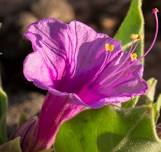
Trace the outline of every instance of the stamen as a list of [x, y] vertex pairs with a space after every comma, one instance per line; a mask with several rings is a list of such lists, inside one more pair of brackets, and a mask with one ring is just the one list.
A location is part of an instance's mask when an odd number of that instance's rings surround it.
[[154, 8], [152, 11], [154, 14], [155, 12], [158, 13], [159, 12], [158, 8]]
[[138, 34], [132, 34], [130, 37], [132, 41], [133, 39], [133, 41], [138, 39]]
[[132, 34], [130, 37], [132, 41], [131, 47], [129, 51], [130, 54], [134, 53], [138, 45], [138, 41], [141, 40], [145, 39], [144, 38], [144, 36], [142, 35], [136, 34]]
[[134, 41], [143, 40], [143, 35], [136, 34], [132, 34], [130, 38]]
[[[108, 75], [108, 77], [101, 81], [100, 84], [101, 85], [106, 81], [112, 77], [117, 76], [115, 75], [120, 74], [125, 71], [126, 71], [126, 69], [130, 68], [134, 65], [135, 65], [137, 61], [143, 58], [150, 52], [154, 45], [155, 44], [158, 33], [158, 18], [157, 13], [159, 12], [157, 8], [155, 8], [154, 10], [153, 8], [153, 13], [155, 17], [156, 27], [154, 38], [152, 42], [152, 43], [149, 48], [143, 56], [142, 56], [137, 59], [137, 54], [135, 53], [134, 52], [138, 44], [137, 42], [135, 45], [135, 42], [139, 41], [137, 40], [142, 40], [144, 38], [143, 35], [141, 35], [135, 34], [131, 36], [132, 42], [133, 43], [129, 52], [129, 56], [126, 58], [125, 59], [120, 65], [121, 66], [117, 66], [119, 67], [115, 69], [112, 73]], [[107, 43], [105, 45], [105, 50], [109, 52], [112, 52], [114, 49], [114, 45]], [[102, 68], [101, 66], [101, 71], [98, 72], [95, 77], [92, 81], [96, 80], [98, 76], [106, 66], [104, 66], [105, 62], [104, 61]], [[124, 66], [127, 61], [128, 61], [129, 57], [130, 56], [132, 61], [135, 61], [133, 62], [132, 62], [126, 66]], [[106, 58], [105, 59], [106, 61]]]
[[135, 43], [133, 40], [132, 43], [131, 47], [129, 51], [130, 54], [135, 52], [136, 49], [138, 45], [138, 43]]
[[153, 47], [156, 41], [158, 34], [158, 28], [159, 26], [157, 13], [160, 11], [156, 8], [155, 7], [152, 11], [152, 13], [153, 13], [155, 18], [156, 26], [154, 37], [152, 42], [149, 48], [144, 55], [140, 57], [140, 59], [144, 58], [151, 50]]
[[131, 61], [133, 61], [137, 59], [137, 54], [135, 53], [131, 53], [131, 55], [130, 53]]
[[135, 43], [133, 40], [130, 48], [129, 51], [130, 52], [133, 50]]
[[113, 44], [107, 43], [105, 45], [105, 50], [109, 52], [112, 52], [114, 50], [115, 46]]

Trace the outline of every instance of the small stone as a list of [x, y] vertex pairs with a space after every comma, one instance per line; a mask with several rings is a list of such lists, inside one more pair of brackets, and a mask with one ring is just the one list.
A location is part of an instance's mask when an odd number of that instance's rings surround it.
[[102, 17], [100, 21], [103, 31], [104, 31], [109, 34], [111, 34], [109, 35], [113, 34], [114, 30], [116, 27], [118, 23], [118, 22], [117, 18], [112, 17], [114, 18], [110, 17]]
[[116, 26], [118, 22], [119, 21], [115, 18], [109, 17], [103, 17], [101, 20], [101, 24], [104, 29], [111, 29], [115, 27], [116, 27]]

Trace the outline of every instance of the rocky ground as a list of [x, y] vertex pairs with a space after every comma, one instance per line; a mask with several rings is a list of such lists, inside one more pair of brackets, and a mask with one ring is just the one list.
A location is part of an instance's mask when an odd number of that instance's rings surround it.
[[[30, 52], [31, 48], [30, 44], [23, 39], [22, 34], [25, 29], [27, 25], [41, 18], [52, 17], [60, 19], [66, 22], [75, 19], [82, 21], [90, 25], [99, 31], [104, 32], [112, 36], [115, 32], [123, 19], [127, 11], [129, 4], [130, 0], [118, 0], [120, 1], [112, 0], [12, 0], [14, 1], [6, 0], [0, 0], [0, 20], [3, 24], [3, 25], [0, 31], [0, 50], [4, 54], [0, 56], [2, 80], [3, 80], [3, 85], [9, 96], [8, 124], [10, 127], [15, 125], [18, 122], [20, 113], [24, 112], [28, 114], [28, 117], [38, 112], [41, 106], [44, 96], [45, 92], [42, 92], [36, 88], [30, 83], [25, 80], [22, 73], [22, 64], [24, 59], [26, 55]], [[154, 77], [158, 79], [159, 84], [157, 88], [157, 93], [161, 92], [161, 33], [160, 35], [157, 42], [151, 54], [146, 57], [145, 64], [145, 78], [147, 79], [151, 77]], [[153, 7], [157, 7], [161, 9], [161, 0], [156, 0], [152, 2], [150, 0], [144, 1], [143, 4], [143, 9], [145, 16], [145, 22], [146, 20], [145, 29], [146, 33], [145, 38], [146, 43], [145, 44], [147, 49], [152, 39], [154, 31], [154, 22], [151, 14], [151, 10]], [[161, 27], [159, 32], [161, 32]]]

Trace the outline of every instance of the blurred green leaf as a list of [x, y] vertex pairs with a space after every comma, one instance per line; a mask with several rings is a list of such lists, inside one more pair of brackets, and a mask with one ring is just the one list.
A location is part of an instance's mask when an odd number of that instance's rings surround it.
[[133, 108], [123, 109], [115, 109], [114, 107], [108, 106], [98, 110], [88, 110], [80, 114], [76, 117], [68, 122], [64, 123], [59, 132], [57, 137], [55, 146], [56, 152], [124, 152], [128, 151], [129, 152], [161, 152], [161, 142], [156, 133], [154, 119], [154, 111], [152, 105], [144, 105], [146, 106], [141, 106]]
[[0, 144], [4, 143], [5, 142], [7, 137], [6, 132], [6, 121], [7, 107], [7, 97], [5, 93], [2, 89], [1, 87], [0, 89]]
[[[131, 34], [140, 34], [144, 35], [144, 20], [141, 7], [142, 5], [142, 0], [131, 0], [131, 4], [128, 12], [120, 27], [117, 32], [115, 36], [115, 38], [121, 41], [123, 46], [124, 46], [124, 49], [128, 47], [131, 43], [131, 39], [130, 38]], [[142, 42], [141, 40], [137, 49], [137, 54], [139, 55], [143, 54], [144, 45], [144, 41], [142, 39]]]
[[161, 94], [159, 94], [159, 95], [156, 102], [153, 104], [155, 115], [155, 121], [157, 124], [158, 119], [160, 115], [161, 103]]
[[152, 78], [147, 81], [148, 86], [148, 90], [146, 94], [146, 96], [152, 103], [154, 100], [155, 94], [157, 82], [158, 81], [154, 78]]
[[0, 152], [22, 152], [20, 146], [20, 138], [18, 138], [20, 137], [16, 138], [2, 145], [0, 145]]

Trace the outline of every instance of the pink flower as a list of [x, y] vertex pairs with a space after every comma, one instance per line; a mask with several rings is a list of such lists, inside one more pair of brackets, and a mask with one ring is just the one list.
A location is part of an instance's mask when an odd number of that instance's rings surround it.
[[156, 18], [157, 26], [154, 40], [151, 46], [144, 56], [137, 58], [133, 48], [128, 53], [122, 50], [120, 42], [115, 40], [104, 34], [96, 33], [93, 29], [82, 23], [77, 21], [73, 21], [68, 24], [62, 22], [54, 19], [47, 19], [41, 20], [29, 26], [25, 34], [26, 38], [30, 40], [34, 51], [28, 55], [24, 63], [24, 74], [28, 81], [32, 81], [37, 87], [48, 90], [48, 94], [46, 98], [39, 117], [36, 121], [25, 124], [26, 131], [22, 129], [26, 136], [19, 131], [16, 136], [21, 135], [22, 139], [22, 147], [25, 152], [31, 152], [50, 148], [53, 144], [60, 125], [65, 121], [72, 118], [86, 107], [94, 108], [98, 108], [108, 104], [115, 104], [124, 102], [135, 96], [144, 94], [147, 89], [147, 83], [142, 79], [143, 67], [141, 60], [151, 49], [155, 42], [158, 29], [157, 11], [154, 9], [154, 14]]

